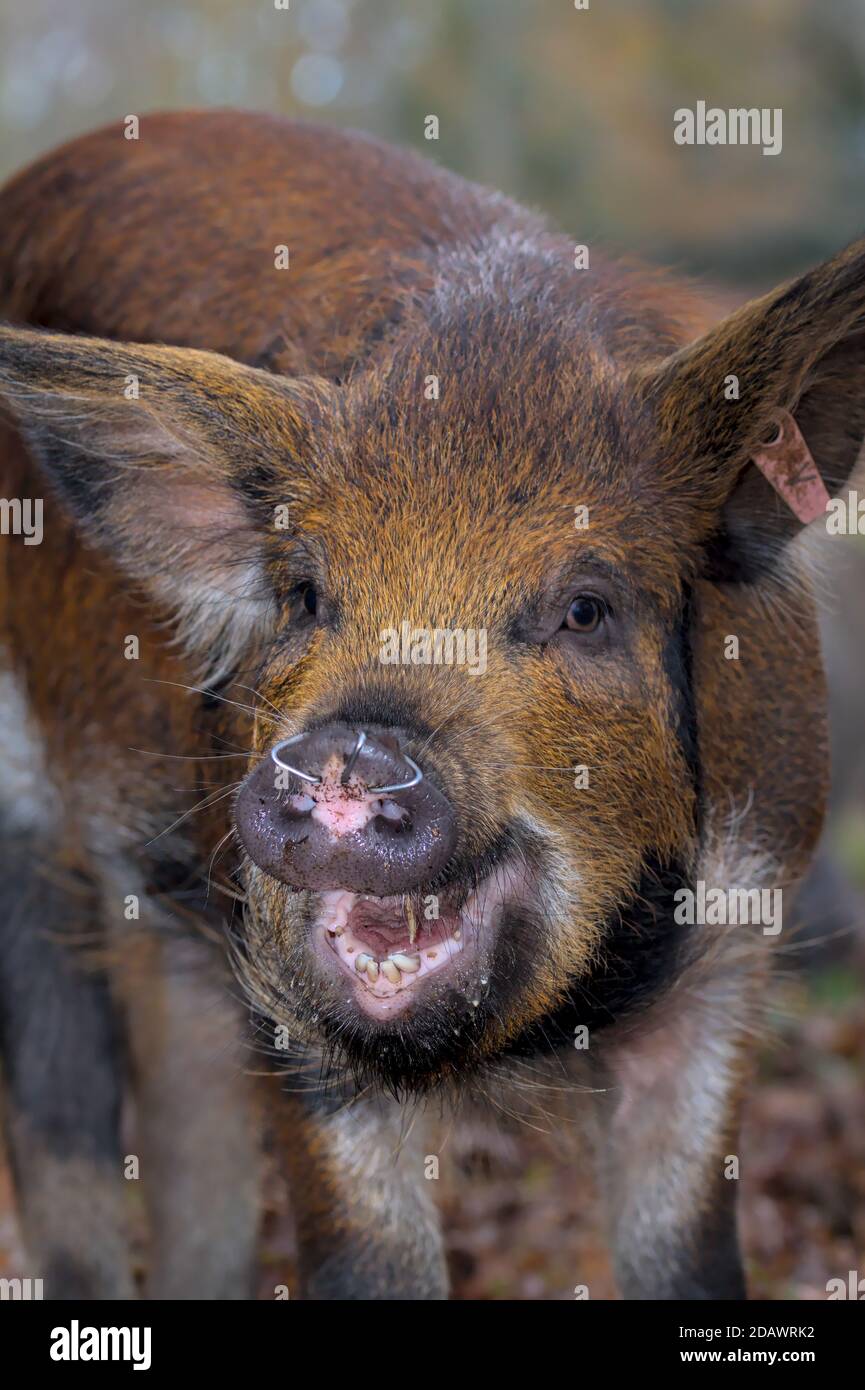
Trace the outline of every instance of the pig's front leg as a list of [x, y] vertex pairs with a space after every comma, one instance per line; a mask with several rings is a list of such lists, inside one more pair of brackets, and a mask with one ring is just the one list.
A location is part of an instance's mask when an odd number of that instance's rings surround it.
[[205, 938], [166, 930], [131, 939], [123, 955], [122, 983], [134, 1077], [142, 1183], [151, 1229], [147, 1298], [161, 1300], [246, 1300], [253, 1296], [257, 1234], [260, 1217], [261, 1121], [258, 1098], [248, 1071], [248, 1057], [241, 1047], [243, 1019], [217, 957]]
[[599, 1125], [599, 1167], [609, 1213], [615, 1271], [622, 1296], [631, 1299], [743, 1299], [747, 1296], [736, 1225], [740, 1149], [738, 1139], [744, 1068], [745, 1034], [732, 1009], [689, 998], [685, 990], [664, 1009], [659, 1004], [629, 1030], [599, 1042], [600, 1064], [595, 1071]]
[[[396, 1103], [378, 1098], [310, 1096], [284, 1096], [282, 1147], [288, 1166], [297, 1225], [302, 1298], [317, 1300], [439, 1300], [447, 1298], [447, 1280], [439, 1218], [429, 1190], [436, 1184], [425, 1180], [423, 1147], [418, 1132], [422, 1127]], [[286, 1081], [287, 1088], [304, 1082]]]

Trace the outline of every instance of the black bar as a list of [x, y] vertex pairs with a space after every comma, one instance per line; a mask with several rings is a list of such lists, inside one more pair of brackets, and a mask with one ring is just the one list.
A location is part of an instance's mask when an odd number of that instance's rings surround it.
[[[767, 1372], [793, 1365], [825, 1374], [854, 1366], [865, 1326], [861, 1311], [834, 1301], [774, 1303], [638, 1303], [577, 1301], [552, 1307], [538, 1303], [508, 1304], [503, 1324], [501, 1304], [437, 1304], [435, 1336], [429, 1337], [422, 1310], [364, 1309], [355, 1312], [343, 1305], [277, 1301], [223, 1304], [197, 1303], [127, 1303], [109, 1304], [3, 1302], [0, 1306], [0, 1336], [5, 1366], [62, 1377], [106, 1369], [133, 1374], [134, 1359], [142, 1363], [139, 1376], [197, 1372], [261, 1377], [308, 1375], [312, 1362], [330, 1380], [341, 1353], [356, 1369], [369, 1361], [379, 1334], [384, 1336], [390, 1359], [402, 1345], [422, 1337], [425, 1375], [441, 1359], [442, 1368], [454, 1370], [454, 1356], [465, 1374], [476, 1356], [489, 1376], [488, 1354], [520, 1347], [524, 1354], [564, 1357], [577, 1372], [600, 1361], [610, 1373], [722, 1365], [761, 1365]], [[127, 1359], [87, 1359], [94, 1348], [110, 1357], [115, 1348]], [[56, 1360], [51, 1351], [77, 1352], [78, 1359]], [[536, 1339], [549, 1333], [574, 1339], [552, 1343]], [[101, 1337], [102, 1328], [122, 1331]]]

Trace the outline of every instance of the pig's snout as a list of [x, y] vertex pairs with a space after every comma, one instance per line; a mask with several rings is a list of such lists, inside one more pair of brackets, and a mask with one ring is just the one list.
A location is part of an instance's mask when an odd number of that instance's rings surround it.
[[245, 781], [235, 808], [236, 827], [247, 853], [261, 869], [295, 889], [343, 889], [383, 896], [411, 891], [438, 873], [452, 854], [456, 838], [455, 815], [447, 798], [401, 750], [399, 732], [391, 729], [354, 729], [342, 724], [332, 724], [279, 743]]

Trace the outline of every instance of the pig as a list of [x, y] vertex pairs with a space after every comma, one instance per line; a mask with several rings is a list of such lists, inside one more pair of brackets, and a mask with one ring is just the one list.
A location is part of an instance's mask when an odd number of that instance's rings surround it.
[[538, 214], [377, 139], [266, 115], [195, 111], [142, 117], [136, 141], [118, 124], [77, 139], [23, 171], [0, 192], [0, 449], [4, 497], [45, 503], [42, 543], [2, 537], [4, 911], [0, 928], [0, 1017], [7, 1135], [23, 1231], [47, 1298], [134, 1298], [125, 1183], [140, 1174], [148, 1219], [147, 1296], [228, 1300], [253, 1296], [264, 1144], [287, 1174], [296, 1216], [300, 1296], [320, 1300], [438, 1300], [449, 1294], [427, 1123], [484, 1104], [585, 1131], [594, 1154], [617, 1286], [624, 1298], [739, 1299], [746, 1290], [736, 1222], [738, 1135], [778, 934], [754, 922], [696, 923], [675, 910], [683, 891], [796, 892], [821, 830], [827, 779], [826, 703], [812, 578], [816, 508], [796, 505], [790, 459], [805, 460], [812, 503], [847, 485], [865, 432], [865, 240], [763, 297], [723, 314], [714, 294], [636, 263], [584, 257]]

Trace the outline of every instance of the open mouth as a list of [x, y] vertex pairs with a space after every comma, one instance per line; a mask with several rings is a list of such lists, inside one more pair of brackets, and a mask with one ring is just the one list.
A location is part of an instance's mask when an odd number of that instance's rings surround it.
[[514, 875], [502, 869], [482, 882], [459, 906], [444, 899], [411, 895], [379, 897], [342, 890], [323, 891], [319, 895], [320, 911], [314, 930], [319, 945], [354, 983], [356, 1003], [370, 1016], [388, 1019], [404, 1009], [422, 992], [431, 977], [467, 988], [483, 989], [489, 981], [482, 971], [505, 903], [512, 894]]

